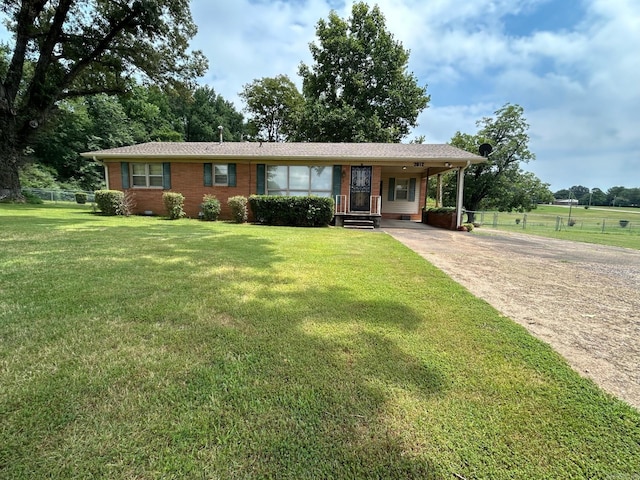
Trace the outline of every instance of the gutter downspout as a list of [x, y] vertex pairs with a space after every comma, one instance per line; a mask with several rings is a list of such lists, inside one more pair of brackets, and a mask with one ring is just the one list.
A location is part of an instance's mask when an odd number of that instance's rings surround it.
[[457, 188], [456, 207], [456, 228], [460, 227], [462, 223], [463, 200], [464, 188], [464, 172], [471, 162], [467, 160], [467, 164], [463, 167], [459, 167], [457, 177], [457, 182], [458, 190]]
[[95, 155], [92, 158], [94, 162], [95, 162], [104, 167], [106, 188], [108, 190], [110, 190], [109, 177], [108, 167], [107, 164], [102, 162], [97, 159]]

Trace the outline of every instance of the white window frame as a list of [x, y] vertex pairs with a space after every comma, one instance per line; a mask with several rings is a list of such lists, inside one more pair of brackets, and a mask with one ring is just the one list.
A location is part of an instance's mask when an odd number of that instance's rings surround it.
[[[164, 171], [162, 163], [147, 163], [143, 164], [139, 163], [131, 163], [130, 166], [131, 188], [138, 188], [162, 189], [164, 182]], [[150, 165], [159, 166], [161, 174], [150, 174]], [[144, 174], [134, 174], [134, 167], [143, 165], [145, 170]], [[160, 178], [160, 185], [151, 185], [151, 178]], [[143, 185], [136, 185], [135, 178], [144, 178], [145, 184]]]
[[[229, 171], [228, 164], [215, 164], [215, 162], [212, 166], [213, 186], [228, 186], [229, 180]], [[218, 173], [219, 169], [224, 171], [224, 173]], [[223, 177], [225, 181], [221, 181]]]
[[307, 185], [307, 189], [294, 189], [290, 188], [291, 179], [290, 174], [290, 165], [267, 165], [266, 170], [267, 179], [265, 183], [267, 195], [275, 195], [270, 192], [268, 184], [268, 173], [270, 167], [285, 168], [287, 173], [286, 185], [276, 191], [281, 192], [285, 192], [284, 195], [289, 196], [310, 196], [331, 197], [333, 190], [333, 173], [331, 168], [327, 167], [329, 174], [330, 184], [329, 189], [312, 189], [312, 170], [314, 166], [302, 165], [308, 169]]
[[[409, 193], [410, 179], [406, 178], [396, 178], [395, 182], [394, 197], [394, 201], [409, 201]], [[398, 193], [401, 193], [404, 192], [404, 198], [398, 196]], [[404, 187], [405, 188], [399, 188]]]

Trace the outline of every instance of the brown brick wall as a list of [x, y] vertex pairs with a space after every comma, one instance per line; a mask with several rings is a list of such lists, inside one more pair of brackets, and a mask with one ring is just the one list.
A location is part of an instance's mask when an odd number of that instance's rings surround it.
[[[226, 187], [220, 186], [204, 187], [204, 168], [202, 163], [171, 163], [171, 191], [180, 193], [185, 197], [184, 210], [188, 217], [197, 218], [204, 194], [215, 195], [221, 204], [221, 219], [231, 219], [230, 210], [227, 204], [228, 197], [239, 195], [247, 197], [255, 193], [256, 185], [256, 165], [236, 164], [236, 187]], [[147, 210], [151, 210], [154, 214], [161, 215], [166, 214], [162, 199], [162, 195], [165, 190], [157, 188], [148, 189], [144, 188], [131, 188], [127, 190], [134, 194], [135, 207], [133, 213], [140, 214]], [[121, 163], [108, 163], [109, 181], [110, 188], [114, 190], [122, 190]]]
[[[227, 205], [228, 198], [237, 195], [248, 197], [256, 192], [256, 165], [236, 163], [236, 187], [226, 187], [218, 186], [204, 187], [204, 168], [202, 163], [171, 163], [171, 191], [183, 194], [185, 198], [184, 210], [188, 217], [197, 218], [199, 207], [205, 194], [215, 195], [221, 203], [221, 219], [230, 219], [230, 211]], [[128, 191], [134, 194], [136, 206], [133, 213], [140, 214], [147, 210], [151, 210], [158, 215], [166, 215], [162, 199], [163, 189], [130, 188]], [[109, 184], [112, 190], [122, 190], [121, 166], [120, 162], [112, 162], [108, 164]], [[342, 166], [341, 194], [349, 199], [350, 179], [351, 171], [349, 166]], [[372, 172], [372, 195], [381, 195], [380, 188], [380, 183], [382, 176], [382, 167], [374, 166]], [[420, 182], [420, 199], [424, 199], [426, 188], [426, 178]], [[421, 214], [417, 214], [415, 220], [421, 220]]]

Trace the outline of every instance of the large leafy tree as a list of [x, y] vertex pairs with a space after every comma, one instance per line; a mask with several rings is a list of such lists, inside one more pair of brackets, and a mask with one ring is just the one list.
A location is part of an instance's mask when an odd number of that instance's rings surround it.
[[417, 125], [417, 117], [430, 100], [425, 87], [418, 85], [416, 77], [407, 71], [409, 54], [386, 28], [384, 16], [378, 7], [369, 8], [365, 3], [360, 2], [353, 5], [351, 17], [345, 20], [332, 11], [327, 22], [321, 18], [316, 27], [317, 43], [311, 43], [310, 48], [314, 63], [311, 67], [301, 63], [299, 72], [303, 80], [303, 94], [305, 98], [305, 109], [300, 127], [299, 140], [327, 142], [398, 142], [408, 135], [411, 128]]
[[[32, 143], [33, 158], [37, 163], [47, 167], [42, 170], [54, 172], [56, 180], [70, 186], [75, 184], [76, 188], [89, 189], [99, 185], [102, 179], [100, 170], [97, 165], [79, 156], [79, 152], [88, 150], [88, 143], [94, 142], [93, 135], [97, 134], [104, 136], [112, 134], [93, 128], [93, 123], [84, 99], [73, 99], [60, 102], [54, 119], [41, 128]], [[34, 185], [40, 188], [49, 188], [48, 184], [44, 181], [42, 185]], [[25, 166], [21, 171], [21, 178], [24, 178]], [[96, 102], [101, 104], [106, 103], [109, 97], [105, 97], [103, 102]], [[26, 171], [37, 171], [38, 169], [27, 168]]]
[[251, 136], [271, 142], [285, 141], [290, 137], [294, 137], [297, 131], [304, 103], [304, 99], [291, 79], [286, 75], [279, 75], [275, 77], [264, 77], [244, 86], [240, 95], [246, 103], [245, 111], [250, 115], [249, 122]]
[[622, 186], [615, 186], [608, 189], [607, 194], [607, 200], [609, 205], [616, 206], [629, 206], [631, 205], [636, 206], [640, 205], [640, 188], [626, 188]]
[[47, 122], [61, 100], [103, 93], [118, 93], [124, 91], [132, 78], [136, 77], [151, 80], [160, 84], [189, 81], [203, 73], [206, 63], [200, 52], [188, 53], [188, 43], [196, 31], [187, 0], [0, 0], [0, 14], [14, 35], [8, 49], [9, 62], [0, 68], [0, 196], [20, 199], [19, 167], [26, 159], [24, 152], [33, 140], [40, 127]]
[[184, 124], [172, 107], [174, 98], [183, 95], [191, 95], [191, 91], [187, 89], [181, 89], [177, 91], [173, 89], [162, 90], [156, 85], [149, 86], [135, 85], [124, 95], [120, 96], [119, 100], [123, 107], [127, 117], [135, 143], [142, 143], [152, 141], [184, 141]]
[[536, 200], [550, 199], [550, 192], [547, 184], [543, 184], [531, 174], [525, 174], [521, 169], [521, 165], [535, 159], [535, 155], [529, 150], [528, 125], [524, 117], [524, 109], [518, 105], [506, 104], [495, 112], [493, 117], [485, 117], [477, 122], [478, 131], [475, 135], [457, 132], [450, 142], [453, 146], [478, 154], [480, 144], [488, 143], [493, 147], [486, 163], [472, 165], [465, 170], [464, 206], [469, 211], [476, 211], [482, 208], [497, 208], [501, 210], [528, 210], [534, 207]]
[[233, 104], [217, 94], [212, 88], [205, 86], [196, 88], [182, 109], [183, 121], [185, 128], [185, 141], [191, 142], [200, 141], [218, 141], [220, 135], [219, 126], [223, 127], [223, 140], [230, 141], [241, 141], [244, 130], [244, 116], [236, 110]]

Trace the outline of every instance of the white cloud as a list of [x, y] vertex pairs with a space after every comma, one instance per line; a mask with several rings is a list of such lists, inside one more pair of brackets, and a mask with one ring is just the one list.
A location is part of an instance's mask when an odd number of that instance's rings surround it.
[[[411, 137], [424, 134], [429, 142], [447, 142], [456, 131], [475, 133], [475, 121], [491, 115], [506, 102], [523, 105], [530, 126], [531, 148], [538, 158], [526, 167], [557, 189], [581, 183], [606, 189], [613, 185], [640, 186], [640, 94], [640, 56], [636, 53], [640, 40], [640, 3], [636, 0], [583, 0], [571, 3], [572, 23], [562, 23], [568, 7], [565, 0], [476, 0], [469, 2], [454, 0], [371, 0], [369, 5], [378, 4], [386, 18], [387, 27], [411, 52], [409, 68], [432, 96], [431, 106], [419, 117], [420, 125]], [[243, 85], [261, 77], [288, 74], [299, 86], [298, 67], [300, 62], [311, 63], [308, 44], [315, 40], [315, 28], [319, 19], [326, 18], [333, 7], [341, 17], [347, 17], [355, 0], [297, 0], [213, 2], [209, 0], [192, 0], [191, 9], [200, 30], [192, 45], [202, 50], [210, 60], [210, 70], [202, 80], [242, 109], [237, 95]], [[538, 7], [555, 14], [555, 24], [539, 14]]]
[[[447, 142], [456, 131], [475, 133], [477, 120], [490, 115], [506, 102], [523, 105], [530, 126], [531, 148], [538, 159], [527, 166], [555, 189], [576, 184], [576, 171], [584, 178], [584, 183], [605, 189], [617, 184], [640, 185], [638, 170], [629, 170], [639, 159], [640, 102], [636, 87], [640, 84], [640, 59], [634, 45], [640, 45], [640, 4], [633, 0], [583, 0], [586, 15], [574, 24], [567, 24], [551, 30], [531, 25], [527, 32], [507, 32], [508, 22], [522, 14], [534, 22], [537, 7], [567, 6], [563, 0], [476, 0], [472, 2], [453, 0], [376, 0], [385, 17], [388, 28], [411, 52], [409, 69], [417, 75], [420, 84], [428, 84], [432, 100], [430, 107], [419, 117], [419, 126], [411, 137], [425, 135], [428, 142]], [[253, 2], [242, 0], [215, 5], [207, 0], [192, 0], [192, 11], [200, 30], [193, 47], [204, 49], [212, 68], [203, 81], [241, 108], [237, 95], [243, 85], [257, 78], [285, 73], [300, 85], [297, 73], [300, 62], [311, 63], [308, 44], [315, 40], [315, 26], [320, 18], [326, 19], [333, 5], [340, 16], [347, 17], [355, 0], [340, 4], [327, 0]]]

